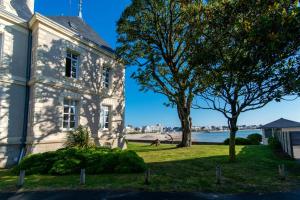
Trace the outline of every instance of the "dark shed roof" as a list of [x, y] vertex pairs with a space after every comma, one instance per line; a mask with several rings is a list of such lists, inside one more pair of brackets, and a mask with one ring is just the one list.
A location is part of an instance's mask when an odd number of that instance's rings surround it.
[[273, 128], [300, 128], [300, 123], [298, 122], [293, 121], [282, 118], [267, 124], [261, 127], [262, 129]]
[[97, 45], [101, 48], [102, 48], [113, 53], [114, 52], [112, 48], [110, 47], [108, 43], [103, 40], [88, 24], [84, 22], [84, 20], [78, 17], [72, 16], [48, 16], [46, 17], [65, 27], [75, 32], [80, 36], [89, 41], [96, 44]]

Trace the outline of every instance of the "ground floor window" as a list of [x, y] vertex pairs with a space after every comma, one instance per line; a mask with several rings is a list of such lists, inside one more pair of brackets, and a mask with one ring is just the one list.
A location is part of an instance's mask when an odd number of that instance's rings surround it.
[[109, 106], [102, 106], [100, 116], [100, 124], [102, 129], [109, 129], [110, 121], [110, 115], [111, 107]]
[[77, 127], [77, 118], [78, 120], [77, 108], [78, 102], [74, 100], [70, 99], [64, 99], [64, 105], [63, 122], [63, 128], [66, 129], [73, 129]]

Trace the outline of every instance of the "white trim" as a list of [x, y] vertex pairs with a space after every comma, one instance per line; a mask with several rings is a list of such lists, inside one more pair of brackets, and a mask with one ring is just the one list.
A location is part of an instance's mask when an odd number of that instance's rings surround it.
[[35, 14], [29, 22], [30, 29], [31, 28], [32, 28], [36, 22], [40, 22], [45, 25], [58, 32], [72, 39], [74, 39], [78, 42], [83, 44], [98, 51], [103, 54], [110, 57], [111, 58], [115, 59], [115, 54], [105, 50], [99, 47], [95, 44], [91, 42], [90, 42], [83, 38], [75, 32], [70, 29], [69, 29], [50, 19], [44, 16], [39, 13], [35, 13]]
[[[102, 104], [100, 107], [100, 130], [105, 132], [106, 131], [110, 131], [112, 127], [112, 112], [113, 106], [111, 105], [106, 104]], [[105, 116], [103, 116], [104, 118], [103, 120], [102, 116], [104, 110], [103, 107], [109, 108], [108, 109], [108, 128], [104, 127], [106, 123], [107, 122], [104, 122], [104, 119], [105, 121]], [[104, 123], [103, 125], [103, 121]]]
[[[62, 99], [62, 131], [66, 132], [67, 131], [71, 131], [75, 130], [78, 126], [79, 122], [79, 113], [80, 109], [79, 107], [80, 103], [79, 100], [72, 98], [70, 98], [66, 96], [65, 95]], [[64, 115], [66, 114], [64, 110], [65, 104], [65, 100], [72, 101], [73, 101], [74, 104], [70, 106], [71, 105], [67, 105], [69, 106], [69, 110], [68, 115], [69, 115], [68, 124], [68, 128], [65, 128], [64, 125], [65, 120], [64, 119]], [[74, 108], [74, 122], [75, 124], [73, 128], [70, 128], [70, 122], [71, 124], [70, 117], [70, 108]]]
[[[69, 48], [68, 47], [65, 53], [65, 77], [68, 78], [74, 79], [78, 80], [79, 79], [79, 75], [80, 61], [80, 53]], [[70, 77], [67, 77], [66, 74], [66, 66], [67, 62], [66, 61], [68, 57], [71, 61], [71, 68]], [[75, 77], [72, 76], [72, 67], [73, 69], [72, 61], [76, 61], [76, 66], [75, 66], [76, 68]], [[74, 59], [73, 56], [73, 55], [78, 57], [76, 58], [78, 59]], [[70, 58], [68, 55], [69, 53], [71, 56]]]

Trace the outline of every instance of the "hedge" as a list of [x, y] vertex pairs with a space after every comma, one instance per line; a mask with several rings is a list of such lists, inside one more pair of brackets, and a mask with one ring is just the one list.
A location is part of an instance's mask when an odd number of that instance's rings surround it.
[[[238, 145], [251, 145], [251, 141], [249, 139], [245, 138], [241, 138], [237, 137], [235, 140], [235, 144]], [[229, 145], [229, 138], [227, 138], [224, 142], [225, 145]]]
[[87, 174], [117, 173], [135, 173], [144, 172], [146, 168], [146, 165], [143, 159], [137, 155], [134, 151], [128, 151], [114, 150], [102, 148], [90, 148], [86, 149], [72, 148], [67, 148], [65, 149], [61, 149], [54, 152], [50, 152], [38, 154], [33, 154], [26, 157], [22, 160], [20, 164], [13, 169], [13, 172], [17, 173], [21, 170], [26, 170], [26, 174], [40, 174], [61, 175], [78, 174], [82, 168], [85, 168]]
[[[262, 139], [262, 135], [261, 135], [257, 133], [253, 134], [251, 134], [246, 137], [248, 138], [243, 138], [237, 137], [235, 140], [235, 144], [238, 145], [259, 145], [261, 143]], [[229, 143], [230, 139], [228, 137], [224, 142], [225, 145], [229, 145]]]

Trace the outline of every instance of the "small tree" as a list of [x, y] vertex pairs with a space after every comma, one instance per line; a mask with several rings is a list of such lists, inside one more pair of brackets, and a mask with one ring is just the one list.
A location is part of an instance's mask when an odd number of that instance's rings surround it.
[[[229, 148], [230, 160], [235, 160], [235, 137], [238, 130], [237, 123], [241, 113], [261, 108], [273, 100], [279, 100], [285, 95], [289, 93], [284, 87], [287, 84], [289, 76], [299, 69], [299, 65], [297, 64], [300, 39], [300, 22], [299, 7], [297, 7], [297, 1], [285, 0], [261, 1], [237, 0], [225, 0], [221, 1], [213, 1], [206, 8], [204, 19], [206, 23], [204, 38], [202, 34], [195, 52], [194, 62], [198, 63], [200, 75], [198, 77], [200, 82], [204, 83], [208, 86], [199, 92], [200, 100], [195, 107], [214, 110], [221, 112], [227, 119], [230, 130], [230, 142]], [[206, 63], [202, 61], [205, 57]]]
[[72, 147], [87, 148], [91, 146], [92, 145], [91, 138], [91, 134], [88, 128], [84, 127], [80, 125], [76, 130], [68, 132], [67, 137], [67, 141], [66, 139], [65, 146], [68, 147]]
[[164, 95], [168, 98], [167, 106], [175, 106], [182, 126], [182, 140], [178, 147], [187, 147], [191, 145], [191, 134], [192, 120], [190, 115], [191, 107], [198, 84], [195, 80], [196, 76], [195, 67], [189, 64], [189, 60], [191, 52], [191, 47], [190, 45], [194, 35], [193, 31], [194, 24], [197, 20], [192, 16], [196, 16], [196, 10], [201, 13], [201, 1], [189, 0], [190, 1], [172, 0], [133, 0], [131, 4], [123, 13], [118, 23], [118, 42], [117, 53], [122, 60], [128, 65], [137, 65], [138, 69], [132, 76], [140, 85], [142, 91], [150, 90]]

